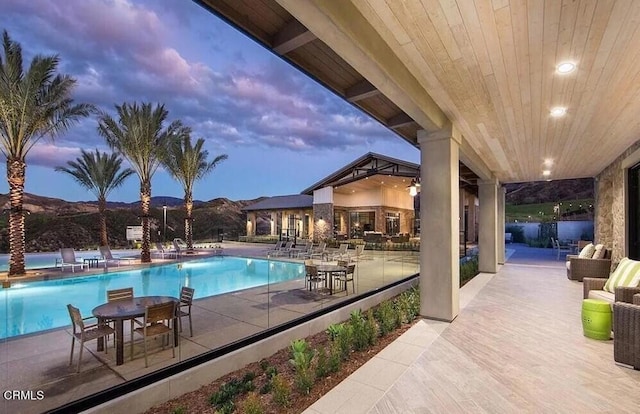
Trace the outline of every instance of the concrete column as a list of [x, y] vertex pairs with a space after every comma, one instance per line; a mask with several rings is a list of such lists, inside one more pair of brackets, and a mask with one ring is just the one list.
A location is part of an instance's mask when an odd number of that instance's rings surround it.
[[498, 196], [497, 200], [498, 204], [498, 235], [497, 239], [498, 247], [497, 251], [498, 253], [498, 264], [505, 264], [505, 236], [504, 238], [505, 230], [505, 201], [506, 189], [501, 186], [498, 189]]
[[482, 272], [493, 273], [497, 273], [498, 255], [498, 245], [497, 241], [498, 225], [498, 182], [495, 180], [484, 180], [478, 182], [479, 190], [480, 211], [479, 222], [479, 240], [478, 244], [479, 252], [479, 270]]
[[255, 236], [256, 232], [256, 213], [252, 212], [247, 214], [247, 236]]
[[299, 220], [299, 226], [300, 232], [299, 236], [300, 238], [304, 237], [304, 232], [305, 230], [304, 223], [305, 214], [304, 210], [300, 210], [298, 214]]
[[459, 312], [459, 142], [454, 136], [452, 127], [430, 134], [425, 131], [418, 131], [418, 141], [421, 153], [421, 173], [420, 212], [421, 223], [420, 246], [420, 283], [421, 301], [420, 312], [423, 317], [437, 320], [452, 321]]
[[470, 196], [468, 206], [469, 206], [468, 221], [468, 240], [471, 242], [476, 242], [477, 237], [476, 232], [476, 219], [477, 211], [476, 200], [475, 196]]
[[275, 236], [277, 236], [277, 212], [271, 212], [271, 219], [270, 226], [271, 224], [270, 231], [270, 235]]
[[[459, 189], [459, 210], [458, 214], [459, 220], [459, 232], [460, 232], [464, 231], [465, 225], [465, 217], [464, 213], [465, 209], [466, 193], [463, 189]], [[461, 243], [467, 240], [463, 238], [467, 236], [465, 235], [460, 238]]]

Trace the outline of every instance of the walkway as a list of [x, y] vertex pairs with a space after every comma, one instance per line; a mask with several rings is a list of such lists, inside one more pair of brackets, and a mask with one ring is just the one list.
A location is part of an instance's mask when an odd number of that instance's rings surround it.
[[480, 274], [461, 289], [461, 309], [458, 317], [451, 323], [422, 320], [307, 410], [307, 414], [330, 413], [485, 413], [542, 412], [565, 413], [640, 413], [640, 401], [636, 392], [640, 387], [640, 372], [616, 365], [613, 360], [613, 341], [596, 341], [582, 336], [580, 313], [582, 284], [567, 279], [563, 261], [558, 261], [550, 249], [534, 249], [519, 245], [507, 245], [507, 262], [496, 275]]

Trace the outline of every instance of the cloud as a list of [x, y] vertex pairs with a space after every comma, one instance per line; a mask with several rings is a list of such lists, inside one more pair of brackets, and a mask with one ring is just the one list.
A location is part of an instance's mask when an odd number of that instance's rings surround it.
[[[21, 42], [27, 55], [58, 52], [62, 59], [62, 70], [77, 78], [77, 86], [73, 97], [78, 101], [92, 103], [112, 112], [115, 104], [136, 101], [165, 102], [171, 119], [181, 119], [193, 128], [195, 136], [204, 136], [212, 148], [223, 149], [241, 145], [252, 145], [306, 152], [322, 149], [347, 149], [394, 136], [389, 131], [270, 53], [248, 57], [245, 51], [253, 50], [250, 41], [237, 32], [232, 40], [223, 28], [223, 23], [193, 2], [167, 2], [120, 0], [70, 0], [62, 1], [34, 0], [27, 2], [19, 0], [4, 0], [0, 25], [8, 27], [13, 38]], [[104, 144], [95, 131], [96, 119], [87, 119], [56, 141], [62, 145], [59, 155], [66, 160], [64, 148]], [[31, 157], [42, 165], [52, 162], [40, 149]]]
[[30, 151], [26, 159], [28, 165], [36, 165], [54, 168], [58, 166], [66, 166], [66, 162], [74, 159], [80, 156], [80, 148], [74, 147], [61, 146], [50, 142], [38, 142]]

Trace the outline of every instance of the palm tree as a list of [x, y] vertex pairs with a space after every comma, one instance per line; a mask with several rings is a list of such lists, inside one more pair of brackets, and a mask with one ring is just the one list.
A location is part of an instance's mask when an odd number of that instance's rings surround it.
[[110, 154], [102, 153], [96, 149], [95, 153], [85, 151], [81, 149], [81, 156], [74, 161], [67, 161], [68, 167], [56, 166], [56, 171], [63, 172], [70, 175], [82, 186], [89, 190], [97, 197], [100, 220], [100, 235], [101, 245], [105, 246], [109, 245], [108, 240], [106, 218], [105, 214], [108, 194], [114, 189], [122, 185], [125, 180], [130, 176], [135, 173], [132, 169], [128, 168], [121, 170], [122, 159], [115, 153]]
[[149, 211], [151, 198], [151, 179], [160, 164], [166, 160], [169, 150], [173, 143], [189, 129], [176, 120], [166, 128], [162, 128], [169, 112], [160, 103], [154, 107], [151, 103], [133, 104], [124, 103], [116, 106], [118, 117], [117, 121], [107, 114], [101, 114], [99, 122], [98, 131], [106, 140], [110, 147], [127, 159], [139, 177], [140, 181], [141, 212], [143, 236], [142, 244], [141, 261], [145, 263], [151, 262], [150, 249]]
[[9, 223], [9, 233], [10, 245], [9, 276], [25, 274], [25, 235], [23, 201], [26, 172], [26, 155], [41, 138], [48, 136], [52, 139], [58, 134], [67, 130], [72, 124], [89, 115], [94, 111], [94, 106], [86, 104], [74, 104], [70, 97], [76, 81], [69, 76], [56, 73], [59, 62], [58, 56], [34, 56], [26, 73], [23, 68], [22, 51], [20, 44], [12, 40], [5, 30], [3, 36], [4, 57], [0, 56], [0, 150], [6, 157], [10, 204]]
[[208, 155], [208, 151], [202, 149], [205, 141], [203, 138], [199, 138], [193, 147], [189, 133], [187, 132], [181, 139], [170, 148], [170, 152], [165, 164], [166, 167], [173, 177], [180, 182], [184, 190], [184, 197], [186, 213], [185, 222], [185, 236], [188, 249], [193, 248], [193, 232], [192, 221], [193, 199], [193, 189], [195, 181], [199, 180], [209, 173], [221, 162], [228, 158], [227, 154], [220, 155], [211, 161], [207, 161]]

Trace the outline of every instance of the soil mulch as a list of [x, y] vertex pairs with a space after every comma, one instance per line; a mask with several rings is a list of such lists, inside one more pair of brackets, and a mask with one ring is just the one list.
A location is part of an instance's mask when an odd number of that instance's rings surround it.
[[[259, 362], [252, 363], [239, 370], [226, 375], [211, 383], [175, 399], [154, 407], [147, 411], [146, 414], [182, 413], [215, 413], [217, 409], [209, 403], [210, 396], [219, 389], [222, 384], [234, 378], [239, 379], [243, 378], [246, 373], [251, 372], [256, 373], [253, 383], [265, 413], [272, 413], [276, 414], [285, 413], [289, 414], [300, 413], [314, 403], [407, 330], [418, 320], [405, 324], [383, 337], [379, 337], [376, 343], [365, 351], [352, 351], [348, 359], [342, 362], [340, 370], [326, 377], [317, 379], [308, 395], [299, 393], [293, 384], [294, 372], [293, 368], [289, 361], [291, 357], [290, 348], [282, 349], [264, 360], [276, 368], [278, 373], [283, 376], [291, 385], [291, 403], [286, 409], [273, 402], [271, 393], [262, 394], [258, 393], [261, 387], [269, 380]], [[329, 348], [329, 339], [325, 331], [306, 338], [311, 349]], [[248, 394], [244, 394], [236, 400], [236, 413], [242, 413], [242, 401]]]

